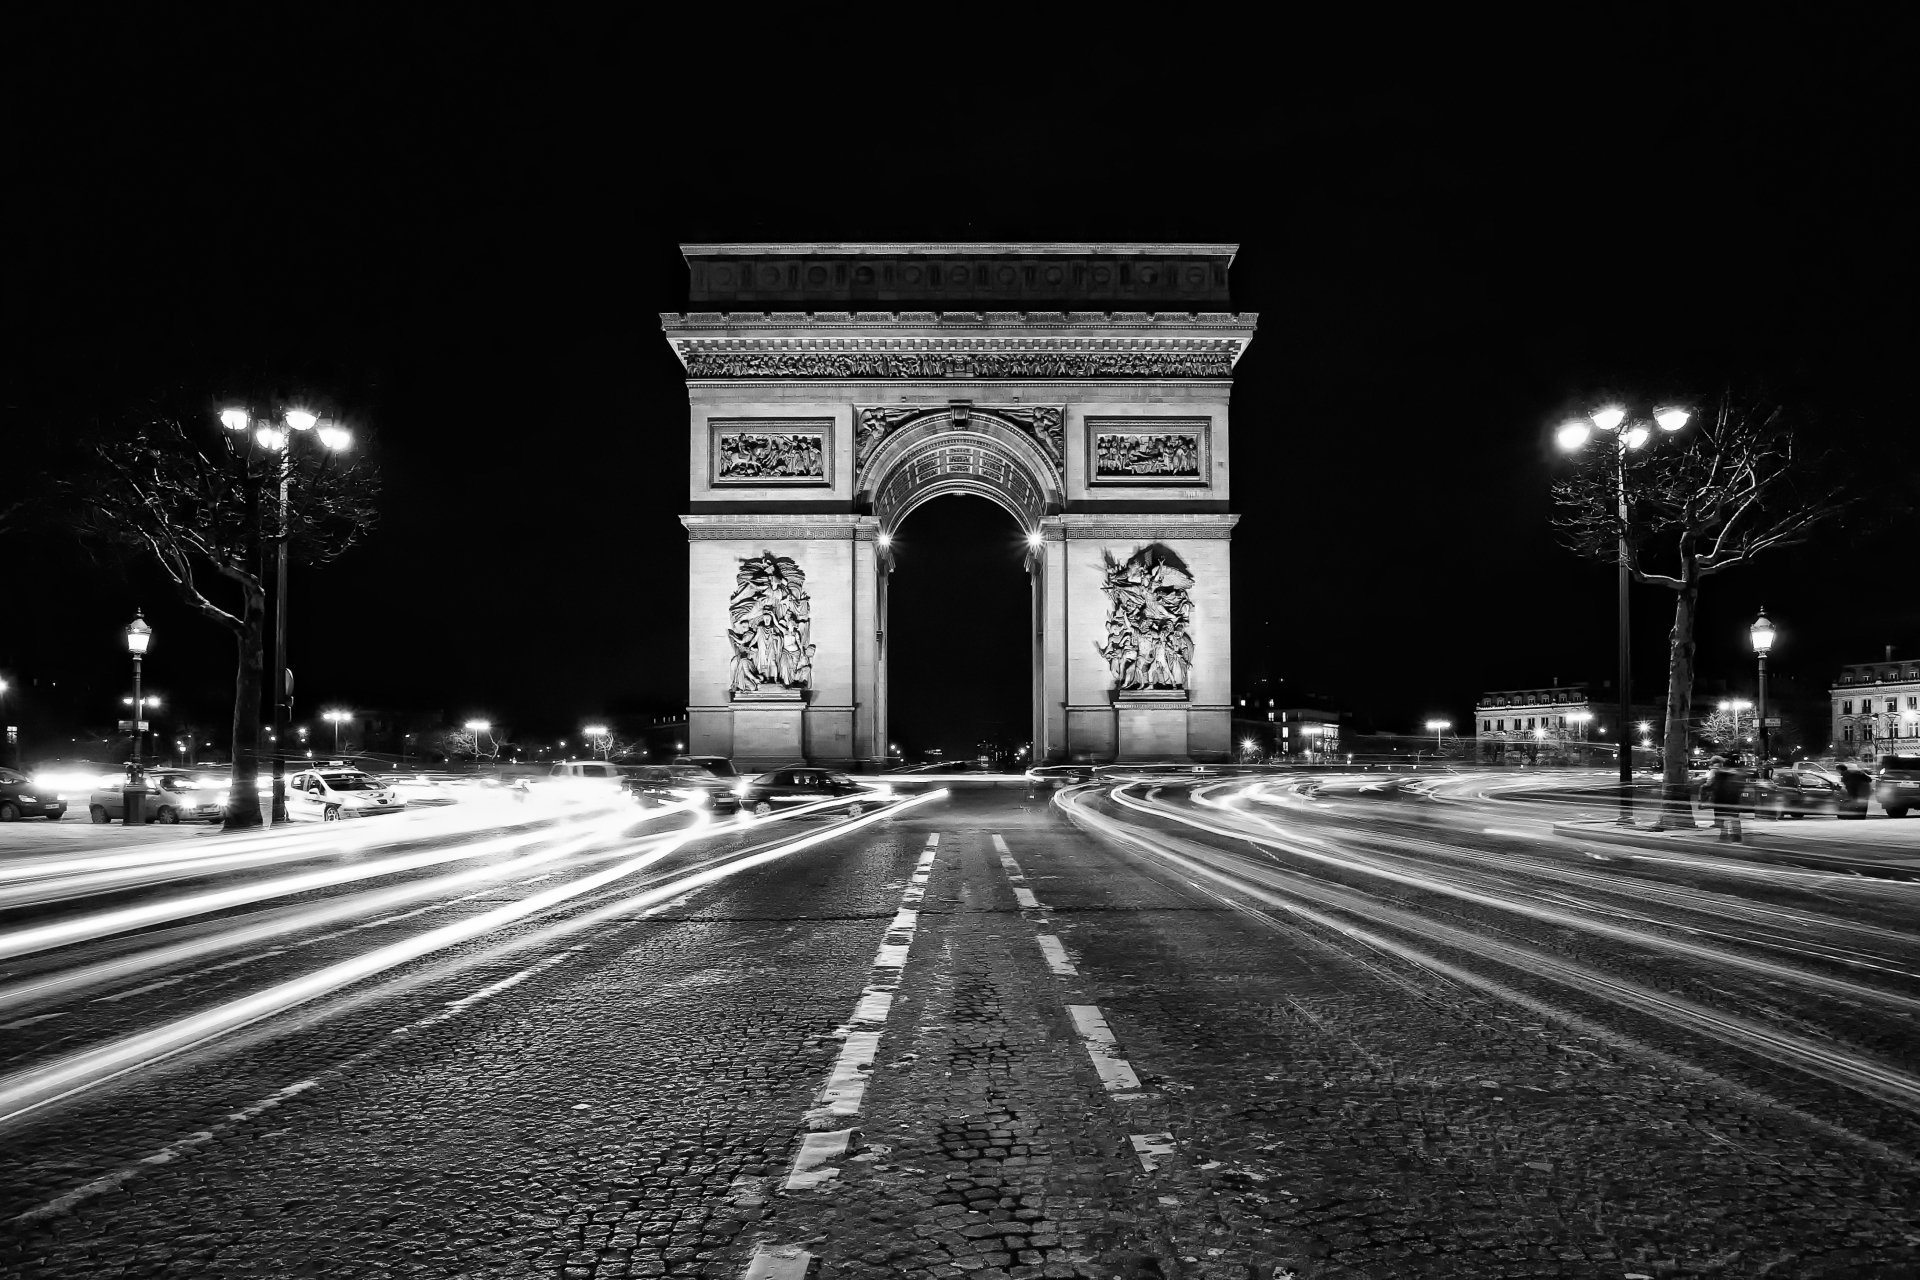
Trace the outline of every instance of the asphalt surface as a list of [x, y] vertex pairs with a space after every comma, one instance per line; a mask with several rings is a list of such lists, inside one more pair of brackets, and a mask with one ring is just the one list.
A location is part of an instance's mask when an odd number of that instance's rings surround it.
[[19, 1276], [715, 1276], [796, 1275], [805, 1255], [830, 1277], [1885, 1276], [1920, 1274], [1920, 951], [1915, 878], [1847, 868], [1831, 831], [1773, 824], [1743, 847], [1698, 834], [1590, 839], [1567, 825], [1599, 813], [1590, 797], [1499, 776], [1140, 780], [1123, 786], [964, 789], [851, 822], [830, 814], [708, 825], [686, 814], [464, 807], [317, 829], [9, 854], [0, 870], [0, 1269]]

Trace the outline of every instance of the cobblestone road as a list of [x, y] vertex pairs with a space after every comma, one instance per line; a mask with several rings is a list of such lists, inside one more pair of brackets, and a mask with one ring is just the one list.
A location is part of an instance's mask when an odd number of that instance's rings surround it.
[[[104, 1044], [183, 1025], [465, 921], [475, 931], [16, 1116], [4, 1125], [4, 1273], [22, 1276], [735, 1276], [801, 1249], [832, 1277], [1850, 1276], [1920, 1275], [1920, 1038], [1913, 884], [1694, 858], [1632, 859], [1499, 824], [1497, 806], [1394, 793], [1358, 800], [1280, 787], [1139, 787], [1058, 792], [982, 788], [846, 829], [795, 819], [647, 854], [643, 829], [577, 835], [561, 823], [406, 846], [415, 856], [495, 840], [489, 851], [249, 901], [9, 958], [0, 985], [4, 1087]], [[168, 900], [147, 883], [7, 912], [7, 936]], [[365, 849], [204, 876], [181, 893], [382, 862]]]

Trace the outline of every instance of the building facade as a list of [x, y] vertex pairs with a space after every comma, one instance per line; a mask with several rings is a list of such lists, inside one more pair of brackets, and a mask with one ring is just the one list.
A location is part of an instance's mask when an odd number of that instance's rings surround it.
[[[1493, 763], [1516, 756], [1532, 760], [1541, 758], [1590, 761], [1598, 754], [1613, 759], [1621, 736], [1618, 705], [1607, 688], [1596, 692], [1585, 682], [1541, 688], [1499, 690], [1483, 693], [1476, 702], [1474, 729], [1475, 759]], [[1658, 706], [1634, 704], [1627, 737], [1634, 746], [1659, 747], [1663, 713]]]
[[1031, 584], [1031, 739], [1036, 762], [1228, 758], [1231, 742], [1229, 407], [1234, 366], [1250, 342], [1257, 317], [1228, 310], [1227, 274], [1236, 247], [1211, 244], [778, 244], [685, 245], [692, 310], [661, 316], [666, 338], [685, 370], [689, 404], [689, 749], [765, 768], [796, 760], [879, 766], [888, 754], [888, 591], [893, 531], [921, 504], [952, 493], [984, 497], [1011, 513], [1026, 533]]
[[1920, 660], [1895, 660], [1890, 645], [1882, 661], [1845, 665], [1830, 692], [1832, 720], [1831, 751], [1844, 758], [1871, 759], [1882, 752], [1908, 752], [1920, 750]]

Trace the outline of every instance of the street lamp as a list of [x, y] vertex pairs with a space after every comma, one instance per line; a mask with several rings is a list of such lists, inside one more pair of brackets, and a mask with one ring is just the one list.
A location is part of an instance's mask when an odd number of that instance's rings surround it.
[[343, 710], [328, 710], [323, 713], [323, 718], [333, 723], [335, 730], [335, 755], [339, 754], [341, 750], [340, 733], [342, 724], [350, 721], [354, 718], [351, 712]]
[[607, 726], [595, 724], [584, 727], [582, 732], [593, 745], [593, 749], [600, 752], [604, 757], [610, 758], [610, 734]]
[[291, 706], [291, 692], [287, 666], [289, 503], [292, 435], [311, 434], [322, 448], [335, 453], [351, 447], [351, 433], [330, 420], [324, 420], [301, 408], [286, 409], [279, 425], [270, 419], [254, 418], [248, 409], [232, 407], [221, 410], [218, 416], [224, 428], [239, 434], [251, 432], [253, 440], [263, 450], [278, 454], [279, 485], [276, 530], [276, 567], [273, 688], [273, 724], [275, 748], [271, 766], [272, 786], [272, 823], [287, 822], [284, 753], [279, 744], [284, 737]]
[[1434, 733], [1436, 741], [1436, 760], [1439, 756], [1442, 748], [1442, 735], [1445, 730], [1451, 727], [1451, 721], [1443, 719], [1430, 719], [1425, 722], [1426, 729]]
[[1757, 658], [1758, 667], [1757, 718], [1759, 725], [1761, 768], [1764, 776], [1771, 762], [1770, 746], [1766, 708], [1767, 690], [1767, 657], [1777, 634], [1762, 605], [1757, 618], [1750, 628], [1750, 639]]
[[136, 617], [126, 628], [126, 644], [133, 661], [132, 730], [132, 748], [126, 789], [123, 795], [125, 825], [142, 825], [144, 821], [144, 786], [141, 767], [141, 734], [144, 724], [141, 718], [145, 704], [141, 695], [142, 663], [150, 645], [152, 629], [145, 621], [142, 612], [136, 609]]
[[475, 754], [477, 760], [480, 752], [479, 741], [479, 735], [490, 732], [491, 726], [490, 721], [483, 719], [475, 719], [465, 722], [464, 728], [474, 735]]
[[1558, 429], [1556, 437], [1561, 449], [1571, 452], [1584, 448], [1595, 431], [1612, 434], [1615, 442], [1615, 475], [1619, 532], [1617, 552], [1619, 721], [1623, 729], [1623, 744], [1618, 753], [1619, 783], [1619, 810], [1617, 823], [1631, 826], [1633, 814], [1631, 752], [1624, 738], [1624, 729], [1631, 715], [1630, 582], [1629, 508], [1626, 483], [1626, 461], [1629, 451], [1646, 446], [1655, 425], [1664, 433], [1678, 432], [1691, 419], [1689, 411], [1676, 407], [1657, 408], [1651, 420], [1635, 419], [1619, 406], [1607, 406], [1584, 418], [1569, 420]]

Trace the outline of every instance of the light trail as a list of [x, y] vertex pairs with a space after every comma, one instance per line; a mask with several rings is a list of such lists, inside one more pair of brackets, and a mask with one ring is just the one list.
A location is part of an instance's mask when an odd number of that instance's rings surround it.
[[[553, 827], [507, 835], [483, 842], [384, 858], [165, 899], [161, 901], [82, 916], [0, 936], [0, 960], [256, 902], [450, 862], [498, 855], [553, 836]], [[615, 822], [620, 827], [631, 825], [631, 815], [622, 813]]]
[[[1509, 989], [1399, 941], [1302, 904], [1311, 902], [1543, 978], [1706, 1037], [1915, 1112], [1920, 1112], [1920, 1077], [1834, 1045], [1784, 1031], [1743, 1015], [1725, 1012], [1554, 956], [1545, 950], [1516, 945], [1384, 903], [1367, 892], [1098, 815], [1086, 806], [1089, 791], [1054, 798], [1076, 823], [1260, 903], [1298, 915], [1332, 931], [1435, 972], [1503, 996]], [[1701, 948], [1676, 948], [1674, 940], [1622, 930], [1600, 930], [1652, 949], [1683, 950], [1716, 964], [1755, 967], [1823, 994], [1845, 993], [1871, 1002], [1909, 1007], [1917, 1003], [1905, 996]], [[1233, 830], [1161, 807], [1150, 807], [1123, 795], [1125, 787], [1114, 787], [1107, 797], [1127, 809], [1155, 814], [1211, 833], [1273, 846], [1327, 864], [1447, 893], [1449, 886], [1303, 848], [1273, 838]], [[1541, 913], [1497, 900], [1485, 903], [1558, 923], [1572, 919], [1562, 912]], [[1456, 890], [1455, 895], [1478, 901], [1485, 896]]]
[[[647, 869], [686, 843], [716, 830], [709, 826], [665, 838], [657, 849], [602, 871], [567, 882], [466, 920], [451, 923], [146, 1031], [127, 1036], [0, 1079], [0, 1127], [36, 1111], [406, 963], [484, 935], [613, 884]], [[522, 945], [540, 945], [608, 919], [665, 901], [737, 873], [800, 852], [947, 795], [944, 789], [878, 807], [874, 812], [798, 839], [719, 858], [717, 864], [550, 925], [524, 940]], [[573, 836], [558, 852], [575, 852], [629, 824], [625, 817]]]
[[[0, 1014], [78, 996], [105, 985], [220, 953], [349, 920], [356, 920], [343, 933], [385, 926], [417, 914], [452, 906], [474, 895], [433, 903], [401, 915], [367, 919], [367, 915], [423, 899], [459, 891], [549, 865], [567, 854], [563, 847], [537, 850], [508, 861], [379, 890], [367, 890], [302, 909], [281, 913], [266, 921], [224, 928], [203, 936], [37, 977], [0, 987]], [[335, 933], [316, 936], [254, 957], [246, 957], [184, 976], [192, 977], [267, 958], [342, 935]], [[668, 838], [656, 835], [647, 844]]]

